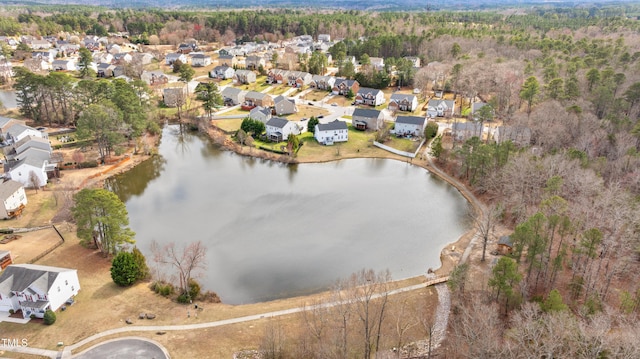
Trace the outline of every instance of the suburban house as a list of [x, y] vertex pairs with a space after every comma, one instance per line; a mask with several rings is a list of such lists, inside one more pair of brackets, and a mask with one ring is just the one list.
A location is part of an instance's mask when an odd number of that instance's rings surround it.
[[51, 63], [55, 60], [57, 53], [57, 52], [53, 50], [48, 50], [50, 51], [36, 51], [32, 52], [32, 58], [36, 59], [40, 59], [49, 63]]
[[247, 56], [245, 60], [245, 65], [247, 69], [252, 70], [257, 70], [261, 65], [263, 68], [266, 66], [266, 62], [264, 58], [260, 56], [254, 55], [250, 55], [252, 56]]
[[301, 133], [301, 132], [297, 124], [282, 118], [277, 117], [273, 117], [267, 121], [266, 126], [266, 130], [267, 138], [271, 141], [276, 142], [280, 142], [288, 140], [289, 135], [297, 135]]
[[35, 186], [40, 187], [46, 185], [48, 179], [47, 172], [55, 169], [55, 165], [50, 165], [48, 160], [32, 157], [27, 157], [20, 160], [5, 163], [5, 173], [9, 173], [9, 178], [21, 183], [25, 188], [32, 188]]
[[358, 81], [354, 80], [349, 80], [345, 79], [337, 78], [332, 89], [333, 95], [341, 95], [346, 96], [350, 89], [354, 95], [359, 91], [359, 85]]
[[287, 75], [288, 71], [279, 69], [272, 69], [268, 71], [266, 83], [273, 84], [277, 83], [280, 84], [284, 82], [287, 77]]
[[233, 78], [236, 83], [246, 84], [255, 83], [256, 81], [256, 75], [253, 71], [249, 70], [236, 70], [234, 75]]
[[220, 65], [224, 65], [233, 67], [233, 66], [237, 65], [237, 60], [235, 56], [230, 54], [223, 55], [222, 53], [221, 53], [218, 58], [218, 64]]
[[427, 117], [411, 116], [399, 116], [396, 118], [394, 131], [396, 135], [403, 136], [409, 135], [414, 136], [423, 136], [424, 131], [427, 121]]
[[384, 69], [384, 60], [383, 58], [375, 57], [370, 57], [370, 63], [376, 70], [380, 71]]
[[382, 127], [383, 123], [383, 113], [377, 110], [356, 108], [353, 113], [352, 118], [352, 123], [354, 127], [359, 130], [371, 130], [376, 131]]
[[110, 63], [113, 61], [114, 57], [112, 54], [103, 52], [97, 52], [92, 55], [93, 61], [93, 62], [98, 63]]
[[25, 126], [26, 122], [24, 120], [20, 120], [6, 117], [1, 117], [0, 115], [0, 136], [2, 140], [6, 140], [7, 136], [7, 132], [9, 128], [16, 124], [20, 124], [24, 126]]
[[273, 98], [269, 95], [264, 93], [253, 91], [248, 91], [245, 96], [244, 105], [248, 107], [262, 106], [265, 107], [273, 107], [274, 103]]
[[331, 37], [330, 34], [318, 34], [317, 39], [321, 42], [329, 42], [331, 41]]
[[288, 85], [299, 88], [309, 84], [312, 80], [312, 76], [309, 72], [293, 71], [289, 71], [287, 74], [287, 81]]
[[52, 63], [52, 67], [53, 71], [75, 71], [76, 69], [76, 65], [74, 61], [70, 60], [54, 60]]
[[113, 63], [116, 64], [121, 64], [130, 63], [133, 59], [132, 55], [131, 54], [127, 52], [122, 52], [124, 53], [120, 53], [114, 54], [113, 59]]
[[310, 84], [310, 87], [315, 88], [321, 90], [331, 90], [336, 82], [336, 78], [332, 76], [327, 76], [313, 75], [312, 80]]
[[48, 135], [44, 132], [25, 125], [20, 123], [15, 123], [7, 127], [6, 131], [3, 131], [4, 139], [8, 142], [12, 143], [16, 143], [28, 136], [34, 137], [38, 137], [47, 139]]
[[344, 142], [348, 141], [348, 128], [346, 122], [337, 120], [324, 124], [320, 124], [320, 123], [315, 126], [314, 137], [319, 143], [326, 145], [332, 145], [337, 142]]
[[414, 68], [420, 68], [421, 66], [421, 61], [419, 57], [409, 56], [407, 56], [403, 58], [410, 61], [411, 61]]
[[473, 137], [481, 137], [482, 135], [481, 130], [482, 132], [482, 127], [480, 123], [476, 122], [465, 122], [461, 123], [454, 123], [452, 127], [452, 135], [456, 141], [465, 141]]
[[0, 250], [0, 271], [5, 269], [8, 266], [12, 264], [12, 259], [10, 251]]
[[114, 71], [116, 66], [110, 63], [100, 63], [97, 67], [97, 77], [106, 77], [104, 78], [114, 77]]
[[121, 48], [120, 45], [113, 43], [111, 43], [106, 46], [105, 50], [109, 53], [113, 54], [113, 55], [117, 54], [121, 52]]
[[380, 89], [364, 88], [364, 87], [359, 89], [356, 95], [355, 100], [355, 104], [363, 104], [373, 106], [377, 106], [382, 105], [385, 101], [384, 93]]
[[231, 67], [224, 65], [220, 65], [222, 66], [218, 66], [214, 67], [214, 69], [210, 71], [210, 77], [214, 78], [223, 79], [223, 80], [233, 78], [235, 73], [235, 70]]
[[30, 41], [26, 43], [28, 44], [30, 48], [35, 50], [38, 49], [48, 49], [52, 47], [51, 43], [43, 39], [34, 39]]
[[181, 87], [172, 87], [163, 89], [163, 101], [166, 106], [171, 107], [177, 107], [184, 104], [186, 100], [187, 96], [187, 89], [186, 85]]
[[132, 61], [135, 61], [140, 64], [145, 65], [149, 64], [153, 61], [154, 57], [152, 54], [148, 53], [135, 53], [134, 52]]
[[193, 53], [195, 54], [191, 54], [191, 65], [194, 67], [202, 67], [209, 66], [211, 63], [211, 57], [208, 55], [201, 53]]
[[23, 318], [29, 318], [33, 315], [38, 318], [43, 318], [47, 309], [55, 311], [76, 295], [80, 289], [77, 270], [71, 269], [30, 264], [13, 264], [6, 267], [0, 275], [0, 311], [7, 312], [12, 311], [16, 312], [21, 311]]
[[272, 110], [269, 108], [259, 106], [254, 108], [250, 111], [249, 116], [251, 119], [259, 121], [266, 124], [271, 118], [272, 116]]
[[455, 106], [455, 102], [452, 100], [432, 99], [428, 101], [427, 116], [431, 118], [440, 117], [449, 117], [453, 116]]
[[[35, 153], [34, 151], [38, 151], [38, 153], [42, 153], [44, 155], [36, 155], [40, 158], [49, 159], [51, 151], [51, 146], [48, 140], [40, 137], [32, 136], [26, 136], [19, 141], [12, 145], [4, 147], [4, 152], [5, 156], [8, 161], [15, 160], [19, 160]], [[45, 158], [44, 154], [49, 156]]]
[[184, 64], [188, 63], [188, 59], [186, 55], [179, 53], [170, 53], [165, 55], [165, 64], [168, 65], [173, 65], [176, 61], [180, 61]]
[[493, 135], [496, 142], [500, 143], [510, 141], [517, 145], [521, 147], [525, 147], [531, 145], [532, 134], [531, 130], [527, 127], [521, 126], [499, 126]]
[[178, 53], [187, 54], [191, 53], [191, 52], [199, 50], [196, 43], [183, 43], [179, 45], [177, 51]]
[[498, 253], [503, 254], [501, 255], [506, 255], [511, 253], [513, 249], [513, 243], [510, 237], [511, 236], [501, 236], [499, 240], [497, 245], [498, 247]]
[[221, 96], [223, 97], [225, 105], [238, 105], [244, 102], [247, 91], [232, 87], [225, 87], [221, 92]]
[[159, 71], [143, 71], [140, 77], [146, 83], [151, 86], [165, 84], [178, 81], [178, 77], [173, 75], [168, 75], [163, 72], [158, 70]]
[[389, 110], [394, 111], [412, 112], [416, 110], [418, 105], [418, 101], [416, 95], [406, 94], [392, 94], [390, 100], [388, 107]]
[[280, 95], [274, 98], [274, 108], [275, 114], [279, 116], [284, 115], [292, 114], [298, 111], [297, 107], [295, 103], [295, 99], [290, 99]]
[[19, 182], [11, 180], [8, 180], [0, 183], [0, 199], [3, 203], [3, 206], [0, 206], [0, 219], [7, 219], [15, 217], [27, 205], [27, 198], [24, 190], [24, 186]]

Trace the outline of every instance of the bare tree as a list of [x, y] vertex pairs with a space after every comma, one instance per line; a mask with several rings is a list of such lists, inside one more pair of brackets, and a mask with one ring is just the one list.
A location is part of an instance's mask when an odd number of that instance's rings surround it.
[[500, 205], [491, 206], [485, 211], [478, 211], [470, 213], [474, 225], [482, 239], [483, 248], [481, 261], [484, 262], [486, 258], [486, 250], [489, 239], [494, 236], [494, 232], [495, 226], [499, 219], [502, 213], [502, 209]]
[[36, 172], [32, 170], [32, 171], [29, 172], [29, 185], [36, 190], [36, 194], [38, 191], [38, 190], [42, 185], [40, 179], [36, 173]]
[[175, 242], [171, 242], [162, 248], [154, 241], [152, 244], [152, 251], [154, 256], [154, 260], [158, 263], [168, 265], [174, 268], [178, 273], [179, 281], [179, 285], [182, 293], [189, 293], [189, 283], [195, 271], [206, 269], [206, 253], [207, 249], [201, 241], [194, 242], [181, 249], [177, 248]]

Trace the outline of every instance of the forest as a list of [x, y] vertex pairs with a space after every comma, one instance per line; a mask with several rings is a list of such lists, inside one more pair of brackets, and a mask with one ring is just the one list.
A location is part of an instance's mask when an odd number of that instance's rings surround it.
[[[405, 83], [426, 92], [439, 82], [456, 97], [484, 99], [494, 110], [479, 119], [480, 127], [501, 125], [522, 129], [531, 135], [525, 145], [480, 136], [443, 147], [443, 137], [436, 138], [432, 152], [439, 166], [471, 188], [484, 204], [484, 215], [474, 220], [485, 241], [497, 241], [496, 225], [512, 230], [513, 253], [456, 267], [449, 282], [452, 304], [449, 332], [443, 348], [454, 357], [484, 358], [513, 357], [640, 358], [640, 205], [640, 4], [625, 3], [595, 7], [539, 7], [493, 11], [371, 12], [356, 10], [339, 10], [314, 13], [301, 9], [276, 9], [216, 11], [199, 11], [112, 9], [84, 6], [23, 8], [6, 6], [0, 22], [0, 35], [44, 35], [69, 33], [102, 35], [125, 31], [133, 42], [150, 45], [176, 45], [189, 38], [208, 44], [229, 44], [253, 41], [277, 41], [299, 35], [330, 34], [333, 39], [344, 39], [329, 50], [335, 57], [354, 56], [361, 61], [371, 56], [398, 59], [408, 56], [419, 57], [425, 66], [408, 73]], [[104, 98], [125, 114], [135, 113], [141, 104], [139, 84], [95, 82], [56, 75], [41, 76], [19, 71], [17, 83], [26, 100], [39, 98], [48, 108], [23, 103], [22, 113], [40, 122], [62, 122], [76, 116], [81, 103], [95, 104]], [[370, 357], [375, 350], [370, 330], [382, 331], [385, 318], [381, 312], [367, 334], [365, 345], [346, 348], [346, 339], [336, 352], [317, 350], [347, 331], [346, 322], [328, 321], [334, 328], [297, 338], [291, 334], [286, 345], [278, 346], [279, 357], [342, 357], [348, 354]], [[148, 125], [145, 119], [131, 117], [126, 120], [133, 137]], [[392, 60], [389, 66], [404, 66], [400, 60]], [[304, 356], [297, 345], [304, 341]], [[306, 318], [307, 324], [320, 318]], [[285, 341], [278, 332], [279, 345]]]

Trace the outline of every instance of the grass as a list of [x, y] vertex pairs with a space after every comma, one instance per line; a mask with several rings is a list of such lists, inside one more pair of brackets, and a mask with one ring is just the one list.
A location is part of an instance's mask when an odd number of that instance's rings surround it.
[[292, 88], [287, 85], [283, 84], [278, 85], [272, 86], [272, 88], [268, 93], [274, 97], [275, 97], [282, 94], [291, 89]]
[[349, 140], [346, 142], [337, 143], [332, 146], [325, 146], [318, 143], [313, 137], [312, 133], [306, 133], [301, 136], [301, 140], [304, 144], [297, 155], [297, 159], [302, 162], [319, 162], [328, 161], [345, 158], [364, 157], [376, 157], [399, 158], [401, 157], [389, 153], [372, 145], [375, 136], [374, 132], [359, 131], [349, 125], [348, 130]]
[[421, 141], [413, 141], [409, 139], [403, 138], [399, 138], [391, 134], [388, 139], [384, 144], [388, 146], [392, 147], [398, 150], [413, 153], [417, 150], [417, 148]]
[[308, 119], [313, 116], [317, 117], [323, 115], [328, 115], [330, 112], [322, 108], [313, 106], [305, 105], [297, 105], [298, 112], [291, 115], [281, 116], [289, 120], [301, 120], [304, 118]]
[[244, 119], [223, 119], [221, 120], [213, 120], [215, 121], [215, 125], [221, 129], [226, 132], [234, 132], [240, 129], [241, 124], [243, 120]]
[[314, 90], [310, 92], [303, 96], [303, 99], [307, 101], [319, 101], [331, 94], [331, 92], [323, 90]]

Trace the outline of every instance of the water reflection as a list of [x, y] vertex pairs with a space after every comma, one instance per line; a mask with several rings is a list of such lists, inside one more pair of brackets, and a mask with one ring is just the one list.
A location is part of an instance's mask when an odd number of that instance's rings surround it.
[[208, 270], [200, 280], [205, 288], [216, 291], [226, 303], [247, 303], [313, 292], [322, 289], [364, 267], [376, 270], [389, 269], [396, 279], [423, 274], [429, 267], [439, 267], [439, 254], [444, 245], [457, 239], [466, 229], [464, 220], [469, 209], [466, 202], [459, 193], [421, 168], [402, 162], [388, 160], [360, 159], [294, 166], [222, 152], [198, 135], [182, 133], [171, 125], [164, 132], [157, 159], [117, 178], [110, 185], [126, 203], [139, 248], [150, 258], [150, 242], [155, 239], [161, 246], [175, 240], [178, 244], [202, 240], [208, 247]]

